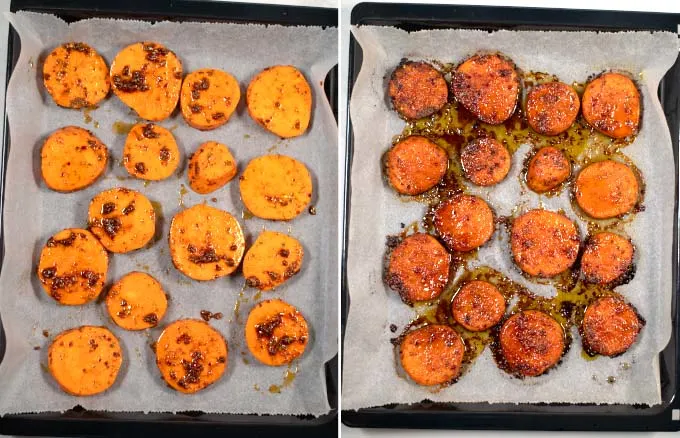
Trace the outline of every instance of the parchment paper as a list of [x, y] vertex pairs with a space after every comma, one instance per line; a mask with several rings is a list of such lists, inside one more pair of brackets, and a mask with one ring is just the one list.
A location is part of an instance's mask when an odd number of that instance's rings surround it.
[[[7, 91], [11, 141], [5, 200], [5, 257], [0, 280], [0, 308], [8, 340], [6, 356], [0, 368], [0, 413], [61, 411], [79, 404], [88, 409], [115, 411], [169, 411], [198, 410], [209, 412], [323, 415], [329, 410], [323, 364], [337, 352], [337, 127], [321, 85], [337, 57], [336, 28], [161, 22], [153, 25], [141, 22], [91, 19], [69, 25], [52, 16], [28, 13], [6, 15], [22, 37], [21, 55]], [[315, 216], [306, 212], [288, 223], [242, 218], [243, 208], [236, 179], [217, 191], [201, 197], [188, 188], [186, 172], [163, 181], [148, 183], [130, 178], [120, 163], [126, 134], [117, 134], [112, 127], [116, 121], [135, 123], [137, 117], [114, 95], [89, 114], [93, 121], [86, 123], [84, 112], [58, 108], [43, 89], [41, 60], [57, 45], [71, 40], [88, 42], [110, 63], [117, 52], [130, 43], [148, 40], [160, 42], [175, 52], [182, 61], [185, 73], [204, 67], [221, 68], [233, 74], [241, 83], [242, 101], [227, 125], [205, 133], [189, 127], [178, 113], [159, 124], [173, 130], [183, 156], [181, 168], [185, 170], [188, 156], [204, 141], [215, 140], [229, 145], [241, 172], [250, 159], [268, 153], [282, 153], [305, 162], [313, 177]], [[260, 299], [281, 298], [299, 308], [309, 323], [311, 336], [306, 353], [290, 370], [298, 369], [295, 380], [278, 393], [269, 393], [269, 385], [282, 385], [287, 368], [262, 366], [248, 352], [243, 336], [243, 325], [259, 294], [249, 287], [238, 297], [245, 281], [240, 274], [208, 282], [193, 281], [173, 268], [166, 241], [171, 217], [182, 209], [180, 199], [186, 207], [204, 202], [235, 214], [244, 228], [249, 245], [264, 228], [288, 233], [302, 241], [306, 254], [301, 273], [274, 291], [262, 293]], [[156, 329], [140, 333], [123, 331], [111, 322], [101, 301], [78, 307], [59, 306], [43, 292], [34, 272], [45, 239], [65, 227], [86, 226], [88, 202], [96, 193], [119, 185], [135, 189], [162, 205], [162, 217], [158, 218], [158, 240], [150, 247], [129, 253], [110, 256], [109, 283], [134, 270], [146, 271], [157, 278], [171, 297], [167, 314]], [[224, 319], [209, 322], [226, 337], [229, 347], [228, 368], [223, 378], [208, 389], [193, 395], [183, 395], [167, 387], [160, 377], [150, 345], [168, 322], [181, 318], [199, 318], [202, 309], [225, 314]], [[72, 397], [59, 390], [50, 375], [44, 369], [49, 342], [60, 331], [84, 324], [107, 325], [121, 339], [125, 361], [114, 387], [102, 394], [85, 398]], [[314, 106], [310, 130], [304, 136], [284, 141], [260, 128], [246, 113], [245, 90], [250, 79], [264, 67], [289, 63], [298, 67], [312, 85]], [[86, 190], [66, 195], [47, 190], [39, 174], [40, 147], [46, 136], [55, 129], [71, 124], [88, 128], [109, 147], [112, 163], [105, 177]], [[233, 311], [239, 300], [239, 315]], [[43, 337], [42, 330], [48, 330], [49, 338]], [[183, 184], [189, 192], [181, 195]]]
[[[659, 81], [678, 55], [678, 36], [670, 33], [625, 33], [559, 32], [444, 30], [424, 31], [411, 33], [388, 27], [354, 27], [353, 32], [363, 50], [363, 63], [353, 91], [350, 108], [355, 137], [348, 261], [350, 307], [344, 344], [343, 409], [355, 409], [391, 403], [412, 403], [424, 400], [459, 402], [570, 402], [659, 404], [661, 400], [658, 355], [668, 342], [671, 331], [671, 251], [673, 227], [673, 188], [676, 180], [669, 131], [656, 94]], [[400, 223], [419, 221], [426, 207], [418, 202], [403, 203], [386, 184], [381, 174], [380, 157], [405, 125], [391, 109], [385, 92], [390, 73], [402, 58], [429, 59], [456, 63], [478, 50], [502, 52], [512, 58], [521, 70], [553, 73], [566, 83], [583, 82], [591, 75], [607, 69], [623, 69], [635, 74], [642, 89], [644, 113], [641, 131], [634, 143], [622, 150], [641, 170], [646, 182], [645, 211], [638, 214], [625, 230], [637, 246], [637, 272], [632, 282], [616, 289], [635, 305], [647, 322], [638, 340], [626, 354], [613, 359], [602, 357], [589, 362], [581, 358], [580, 338], [574, 328], [574, 341], [562, 364], [543, 376], [522, 380], [511, 377], [497, 368], [488, 347], [457, 383], [438, 392], [419, 386], [398, 376], [393, 348], [389, 340], [397, 335], [389, 330], [389, 324], [397, 324], [399, 333], [415, 315], [382, 280], [382, 264], [386, 236], [401, 231]], [[501, 184], [489, 189], [470, 189], [486, 199], [498, 215], [510, 215], [514, 207], [564, 209], [570, 218], [577, 219], [569, 203], [567, 190], [555, 198], [541, 197], [519, 186], [518, 177], [529, 146], [524, 144], [515, 154], [510, 174]], [[512, 265], [506, 231], [498, 229], [490, 243], [479, 250], [479, 260], [470, 267], [485, 265], [495, 268], [538, 295], [553, 296], [553, 287], [526, 281]], [[587, 234], [583, 221], [578, 220], [582, 237]], [[611, 375], [616, 383], [606, 382]]]

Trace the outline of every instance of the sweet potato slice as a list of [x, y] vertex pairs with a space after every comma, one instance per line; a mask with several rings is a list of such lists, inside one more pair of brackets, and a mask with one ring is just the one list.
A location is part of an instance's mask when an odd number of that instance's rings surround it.
[[392, 250], [387, 271], [385, 277], [386, 284], [393, 290], [397, 292], [405, 303], [410, 305], [415, 302], [432, 300], [440, 296], [449, 279], [449, 269], [451, 261], [451, 256], [436, 238], [424, 233], [417, 233], [407, 237], [397, 246]]
[[571, 167], [569, 162], [563, 152], [554, 147], [543, 147], [536, 152], [534, 156], [530, 159], [526, 175], [526, 182], [528, 187], [533, 191], [537, 193], [544, 193], [554, 189], [568, 179], [571, 173]]
[[114, 334], [105, 327], [87, 326], [82, 326], [59, 333], [48, 348], [48, 369], [50, 373], [64, 391], [72, 395], [81, 396], [89, 396], [103, 392], [110, 388], [115, 382], [123, 360], [123, 354], [119, 341]]
[[304, 252], [302, 245], [297, 239], [282, 233], [265, 230], [261, 232], [244, 257], [243, 266], [243, 272], [247, 285], [263, 290], [270, 290], [285, 282], [300, 271], [303, 262]]
[[151, 275], [141, 272], [132, 272], [125, 275], [110, 288], [106, 297], [107, 310], [112, 320], [119, 326], [127, 330], [141, 330], [157, 326], [167, 310], [167, 297], [160, 283]]
[[448, 155], [446, 151], [424, 136], [410, 136], [400, 141], [387, 152], [385, 159], [385, 170], [390, 183], [395, 190], [401, 194], [412, 195], [420, 194], [434, 187], [444, 176], [448, 167]]
[[108, 254], [97, 238], [88, 231], [83, 229], [72, 228], [63, 230], [48, 239], [41, 252], [37, 273], [39, 279], [46, 293], [60, 303], [66, 305], [82, 305], [98, 297], [105, 284], [108, 268]]
[[465, 346], [459, 334], [449, 326], [441, 325], [428, 325], [411, 331], [405, 335], [401, 342], [399, 350], [401, 365], [409, 376], [416, 384], [429, 386], [441, 384], [452, 383], [460, 375]]
[[88, 224], [90, 229], [97, 237], [103, 246], [108, 250], [115, 253], [126, 253], [143, 247], [153, 238], [155, 231], [155, 211], [150, 201], [139, 192], [125, 188], [119, 187], [99, 193], [91, 200], [88, 211]]
[[630, 240], [620, 235], [609, 232], [601, 232], [592, 236], [587, 240], [581, 260], [581, 271], [586, 282], [600, 284], [607, 284], [616, 283], [630, 277], [634, 270], [633, 260], [635, 251], [633, 245]]
[[153, 42], [139, 42], [126, 47], [117, 54], [111, 65], [110, 74], [113, 91], [123, 102], [137, 113], [141, 118], [152, 121], [162, 121], [171, 115], [178, 103], [182, 79], [182, 64], [175, 54], [160, 44]]
[[641, 98], [637, 87], [633, 81], [624, 74], [609, 72], [598, 76], [587, 84], [582, 100], [582, 113], [587, 122], [600, 132], [610, 137], [619, 139], [638, 134], [641, 112]]
[[542, 312], [534, 310], [526, 310], [518, 313], [509, 318], [502, 326], [499, 336], [499, 343], [505, 370], [520, 377], [541, 375], [558, 363], [565, 349], [565, 339], [564, 330], [558, 322], [548, 315]]
[[199, 204], [179, 212], [173, 217], [170, 228], [169, 245], [174, 266], [181, 272], [191, 278], [198, 280], [211, 280], [228, 275], [236, 270], [244, 254], [245, 244], [243, 231], [238, 221], [229, 213], [203, 204]]
[[221, 334], [207, 323], [201, 320], [185, 319], [173, 322], [164, 329], [156, 344], [156, 362], [162, 377], [171, 388], [183, 393], [194, 393], [204, 389], [219, 380], [225, 372], [227, 366], [228, 352], [227, 342]]
[[612, 218], [623, 215], [631, 211], [638, 202], [640, 193], [638, 181], [633, 171], [625, 164], [611, 160], [607, 160], [593, 163], [582, 169], [576, 178], [574, 190], [575, 199], [580, 208], [587, 214], [596, 219], [603, 219]]
[[45, 141], [41, 150], [41, 174], [46, 184], [50, 189], [61, 192], [70, 192], [80, 190], [94, 183], [106, 170], [108, 158], [108, 151], [106, 146], [95, 136], [90, 131], [74, 126], [69, 126], [59, 129], [52, 133]]
[[477, 196], [467, 195], [457, 195], [441, 203], [435, 208], [434, 221], [435, 229], [448, 248], [454, 251], [463, 252], [472, 251], [487, 242], [493, 234], [495, 229], [493, 212], [485, 201]]
[[552, 136], [557, 135], [569, 129], [576, 119], [580, 106], [580, 101], [578, 95], [574, 89], [565, 83], [559, 82], [551, 82], [538, 85], [530, 90], [527, 95], [526, 111], [527, 115], [527, 121], [532, 128], [540, 134]]
[[527, 212], [514, 219], [511, 229], [511, 249], [515, 262], [522, 271], [532, 276], [543, 277], [553, 277], [570, 268], [576, 260], [579, 251], [580, 241], [578, 230], [573, 222], [563, 214], [541, 209], [535, 209]]
[[418, 62], [409, 61], [401, 63], [393, 72], [388, 87], [388, 92], [395, 110], [405, 119], [416, 119], [429, 116], [442, 109], [448, 100], [448, 86], [442, 73], [426, 62]]
[[141, 123], [133, 126], [128, 135], [123, 150], [123, 163], [126, 169], [131, 175], [144, 180], [162, 180], [172, 175], [180, 163], [180, 153], [174, 137], [171, 132], [161, 126], [150, 123]]
[[282, 220], [289, 220], [297, 216], [303, 211], [310, 201], [312, 196], [312, 182], [310, 174], [304, 164], [290, 157], [282, 155], [264, 155], [250, 161], [240, 178], [240, 191], [243, 202], [248, 210], [254, 215], [263, 219]]
[[226, 123], [234, 112], [240, 99], [240, 88], [237, 80], [227, 72], [217, 69], [206, 68], [194, 71], [185, 77], [182, 85], [180, 97], [180, 107], [182, 115], [189, 125], [200, 130], [209, 130], [214, 129]]
[[248, 317], [245, 328], [245, 337], [247, 345], [252, 355], [261, 363], [271, 366], [278, 366], [287, 364], [302, 355], [308, 343], [309, 337], [307, 322], [301, 313], [293, 306], [279, 299], [261, 301], [252, 309]]
[[246, 95], [248, 111], [253, 120], [264, 128], [282, 138], [289, 138], [302, 135], [307, 129], [310, 121], [312, 108], [312, 94], [310, 86], [301, 72], [293, 66], [278, 65], [266, 68], [253, 78], [248, 86]]
[[188, 166], [188, 178], [190, 187], [197, 193], [204, 194], [210, 193], [220, 188], [229, 182], [237, 174], [237, 164], [228, 147], [220, 143], [212, 141], [208, 141], [200, 145], [194, 154], [190, 158]]
[[500, 183], [507, 175], [511, 167], [511, 156], [507, 149], [498, 141], [489, 137], [478, 138], [468, 143], [463, 147], [460, 156], [462, 167], [466, 177], [475, 184], [481, 186], [490, 186]]
[[520, 79], [513, 62], [500, 54], [476, 54], [462, 62], [453, 73], [451, 85], [452, 91], [457, 100], [480, 120], [493, 125], [502, 123], [512, 116], [516, 108], [520, 89]]
[[81, 42], [71, 42], [60, 45], [47, 56], [43, 65], [43, 81], [46, 89], [57, 105], [68, 108], [78, 109], [86, 107], [94, 107], [108, 95], [110, 88], [109, 74], [107, 65], [103, 58], [90, 46]]
[[496, 286], [486, 281], [474, 280], [465, 284], [459, 289], [454, 298], [451, 306], [452, 314], [457, 323], [471, 331], [481, 331], [486, 330], [499, 323], [505, 312], [506, 306], [505, 299]]
[[608, 296], [599, 299], [588, 306], [585, 312], [581, 328], [582, 340], [584, 348], [588, 353], [609, 356], [615, 356], [625, 353], [635, 341], [644, 324], [638, 315], [634, 307], [619, 298]]

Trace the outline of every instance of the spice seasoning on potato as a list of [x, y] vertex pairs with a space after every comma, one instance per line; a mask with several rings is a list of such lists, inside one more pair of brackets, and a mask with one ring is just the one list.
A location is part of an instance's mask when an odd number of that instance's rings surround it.
[[250, 161], [240, 177], [240, 191], [243, 202], [247, 209], [254, 215], [263, 219], [282, 220], [290, 220], [302, 213], [309, 203], [312, 196], [312, 182], [310, 174], [304, 164], [290, 157], [282, 155], [264, 155]]
[[231, 274], [237, 269], [243, 256], [245, 248], [244, 234], [238, 221], [229, 213], [204, 204], [199, 204], [181, 211], [174, 216], [170, 225], [169, 244], [172, 260], [175, 267], [187, 276], [196, 280], [211, 280]]
[[93, 184], [106, 170], [108, 159], [108, 151], [106, 146], [95, 136], [90, 131], [74, 126], [69, 126], [59, 129], [50, 134], [43, 144], [41, 151], [41, 174], [44, 181], [50, 189], [61, 192], [70, 192], [80, 190]]
[[110, 75], [113, 91], [120, 100], [136, 112], [141, 118], [152, 121], [162, 121], [171, 115], [178, 103], [182, 78], [182, 66], [181, 62], [174, 53], [162, 45], [154, 42], [139, 42], [126, 47], [118, 53], [111, 64]]
[[214, 129], [226, 123], [234, 112], [240, 99], [240, 88], [237, 80], [227, 72], [217, 69], [206, 68], [192, 72], [185, 77], [182, 85], [180, 97], [180, 108], [183, 117], [190, 126], [200, 130], [209, 130]]
[[200, 194], [207, 194], [213, 192], [226, 184], [234, 178], [237, 172], [237, 165], [235, 160], [228, 147], [220, 143], [212, 141], [208, 141], [200, 145], [191, 157], [188, 166], [188, 178], [190, 187], [196, 192]]
[[108, 269], [108, 255], [105, 249], [92, 233], [83, 229], [72, 228], [60, 231], [48, 239], [41, 252], [38, 267], [37, 274], [43, 288], [47, 294], [61, 304], [68, 305], [81, 305], [93, 300], [98, 297], [104, 286]]
[[62, 107], [77, 109], [88, 107], [94, 107], [100, 102], [107, 97], [110, 87], [108, 68], [103, 58], [90, 46], [81, 42], [69, 42], [56, 47], [46, 58], [43, 67], [43, 82], [46, 89], [56, 104]]
[[138, 192], [130, 189], [119, 187], [102, 192], [96, 195], [90, 203], [88, 211], [88, 222], [90, 229], [97, 237], [103, 246], [108, 250], [115, 253], [126, 253], [143, 247], [152, 239], [155, 233], [155, 212], [151, 203], [145, 196]]
[[152, 123], [140, 123], [133, 126], [127, 137], [123, 151], [123, 163], [126, 169], [131, 175], [144, 180], [161, 180], [170, 177], [180, 164], [180, 152], [174, 137], [170, 131], [163, 127]]
[[252, 119], [262, 127], [282, 138], [289, 138], [302, 135], [307, 129], [310, 121], [312, 109], [312, 95], [310, 86], [303, 75], [297, 68], [287, 65], [277, 65], [265, 69], [253, 78], [248, 87], [246, 96], [248, 111]]
[[114, 334], [105, 327], [83, 326], [59, 333], [55, 338], [48, 349], [48, 370], [63, 390], [71, 395], [82, 396], [89, 396], [103, 392], [110, 388], [115, 382], [123, 360], [123, 353], [119, 341]]

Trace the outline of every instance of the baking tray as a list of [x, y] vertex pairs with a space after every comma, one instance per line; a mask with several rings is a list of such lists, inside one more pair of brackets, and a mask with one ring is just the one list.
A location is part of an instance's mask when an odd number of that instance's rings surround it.
[[[320, 417], [306, 416], [219, 414], [207, 414], [196, 410], [177, 413], [137, 413], [89, 411], [78, 405], [64, 413], [54, 412], [34, 414], [6, 415], [0, 418], [0, 435], [65, 436], [184, 436], [196, 434], [230, 434], [234, 436], [262, 437], [277, 434], [294, 434], [298, 437], [336, 437], [338, 428], [337, 400], [338, 396], [337, 355], [326, 364], [326, 390], [332, 411]], [[306, 7], [185, 0], [121, 0], [114, 2], [103, 0], [72, 0], [67, 3], [51, 0], [12, 0], [10, 6], [12, 12], [20, 10], [54, 14], [69, 22], [92, 17], [122, 18], [152, 21], [200, 21], [337, 27], [337, 9]], [[10, 26], [8, 41], [7, 83], [19, 57], [20, 43], [18, 35]], [[327, 75], [324, 85], [326, 96], [330, 103], [337, 121], [337, 85], [338, 69], [337, 64]], [[5, 138], [0, 153], [0, 213], [3, 209], [5, 170], [10, 142], [6, 117], [4, 123]], [[5, 339], [0, 320], [0, 363], [5, 354]], [[0, 247], [0, 265], [5, 251], [4, 242]], [[0, 229], [0, 243], [2, 243], [2, 233]]]
[[[678, 222], [678, 186], [674, 191], [673, 273], [674, 294], [672, 300], [672, 334], [668, 345], [659, 356], [660, 368], [662, 404], [652, 407], [640, 405], [608, 405], [553, 403], [519, 404], [453, 403], [435, 403], [428, 401], [410, 405], [394, 404], [355, 411], [342, 411], [341, 418], [344, 424], [351, 427], [466, 429], [644, 431], [680, 431], [680, 400], [677, 396], [680, 389], [680, 312], [678, 304], [680, 285], [678, 281], [678, 235], [680, 230]], [[359, 3], [351, 12], [351, 25], [369, 25], [392, 26], [408, 31], [444, 28], [465, 28], [489, 30], [507, 29], [514, 30], [590, 30], [601, 31], [642, 30], [679, 32], [680, 14], [534, 8], [463, 6], [443, 5]], [[658, 92], [671, 133], [676, 174], [678, 170], [680, 127], [680, 60], [677, 61], [661, 81]], [[351, 183], [350, 178], [353, 154], [353, 138], [348, 104], [346, 141], [344, 207], [341, 286], [342, 290], [341, 321], [343, 338], [350, 302], [347, 284], [347, 249], [350, 214]], [[362, 50], [352, 35], [350, 41], [348, 92], [349, 97], [362, 63]]]

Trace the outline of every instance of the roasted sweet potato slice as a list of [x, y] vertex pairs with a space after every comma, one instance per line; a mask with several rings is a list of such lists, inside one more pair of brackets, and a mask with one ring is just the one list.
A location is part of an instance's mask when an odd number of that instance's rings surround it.
[[426, 62], [419, 62], [408, 61], [401, 63], [393, 72], [388, 87], [388, 92], [395, 110], [405, 119], [416, 119], [429, 116], [442, 109], [448, 100], [448, 86], [442, 73]]
[[437, 239], [425, 233], [417, 233], [403, 239], [401, 243], [392, 250], [387, 271], [385, 277], [385, 282], [389, 287], [397, 292], [405, 303], [410, 305], [415, 302], [432, 300], [440, 296], [449, 279], [449, 269], [451, 261], [451, 256]]
[[247, 345], [252, 355], [263, 364], [271, 366], [278, 366], [287, 364], [302, 355], [309, 341], [309, 333], [307, 323], [302, 314], [293, 306], [279, 299], [273, 299], [260, 302], [254, 306], [248, 317], [245, 328], [245, 337]]
[[608, 232], [600, 232], [590, 237], [586, 242], [581, 261], [581, 271], [586, 282], [600, 284], [609, 284], [619, 282], [627, 277], [630, 278], [634, 271], [634, 267], [633, 260], [635, 251], [633, 245], [629, 239], [614, 233]]
[[229, 182], [237, 174], [237, 164], [228, 147], [220, 143], [212, 141], [208, 141], [200, 145], [194, 154], [190, 158], [188, 166], [188, 178], [190, 187], [197, 193], [204, 194], [210, 193], [220, 188]]
[[37, 273], [39, 279], [46, 293], [60, 303], [66, 305], [82, 305], [98, 297], [105, 284], [108, 268], [108, 254], [97, 238], [88, 231], [83, 229], [72, 228], [63, 230], [48, 239], [41, 252]]
[[174, 137], [171, 132], [161, 126], [150, 123], [141, 123], [133, 126], [127, 137], [123, 151], [123, 163], [126, 169], [131, 175], [144, 180], [161, 180], [169, 177], [175, 172], [180, 162], [180, 153]]
[[548, 315], [542, 312], [534, 310], [526, 310], [518, 313], [509, 318], [503, 325], [500, 331], [499, 338], [500, 352], [505, 363], [503, 368], [510, 373], [521, 377], [541, 375], [558, 363], [565, 349], [565, 339], [564, 330], [558, 322]]
[[458, 290], [452, 302], [451, 308], [453, 316], [457, 323], [471, 331], [481, 331], [489, 329], [500, 322], [505, 312], [506, 306], [505, 299], [496, 286], [486, 281], [475, 280], [466, 283]]
[[587, 306], [584, 316], [581, 329], [582, 339], [584, 348], [588, 353], [609, 356], [616, 356], [626, 352], [636, 340], [639, 333], [644, 325], [644, 321], [638, 316], [637, 312], [633, 306], [616, 297], [608, 296], [599, 299]]
[[461, 63], [453, 73], [451, 85], [452, 91], [458, 101], [481, 121], [494, 125], [502, 123], [511, 117], [516, 108], [520, 89], [520, 79], [513, 62], [500, 54], [475, 54]]
[[507, 175], [511, 167], [512, 162], [510, 153], [505, 146], [495, 139], [488, 137], [482, 137], [468, 142], [462, 149], [460, 156], [462, 166], [465, 176], [476, 185], [483, 186], [490, 186], [500, 183]]
[[214, 129], [226, 123], [234, 112], [240, 99], [240, 88], [238, 82], [233, 76], [226, 72], [218, 69], [207, 68], [194, 71], [185, 77], [181, 88], [180, 103], [181, 112], [187, 124], [197, 129], [204, 130]]
[[401, 365], [409, 376], [416, 384], [429, 386], [441, 384], [452, 383], [460, 375], [465, 346], [459, 334], [449, 326], [441, 325], [428, 325], [411, 331], [405, 335], [401, 342], [399, 350]]
[[285, 282], [300, 271], [303, 262], [304, 252], [302, 245], [297, 239], [282, 233], [264, 230], [260, 234], [246, 253], [243, 263], [243, 275], [246, 279], [247, 285], [263, 290], [270, 290]]
[[584, 92], [582, 100], [582, 113], [587, 122], [600, 132], [612, 138], [623, 138], [638, 134], [641, 114], [641, 101], [640, 94], [636, 85], [630, 78], [620, 73], [608, 72], [597, 77], [588, 83]]
[[446, 151], [424, 136], [410, 136], [396, 143], [387, 153], [385, 157], [385, 170], [390, 183], [395, 190], [401, 194], [412, 195], [420, 194], [434, 187], [444, 176], [448, 167], [448, 155]]
[[488, 241], [494, 233], [495, 228], [493, 212], [485, 201], [477, 196], [467, 195], [456, 195], [451, 198], [442, 202], [436, 207], [434, 215], [434, 225], [439, 235], [450, 250], [461, 252], [466, 252], [474, 250]]
[[109, 74], [107, 65], [103, 58], [90, 46], [81, 42], [70, 42], [61, 45], [54, 49], [46, 58], [43, 67], [43, 80], [45, 87], [57, 105], [68, 108], [80, 109], [86, 107], [94, 107], [108, 95], [110, 88]]
[[151, 203], [145, 196], [138, 192], [127, 188], [118, 187], [100, 193], [94, 197], [90, 203], [88, 211], [88, 224], [90, 229], [97, 237], [104, 247], [111, 252], [120, 253], [129, 252], [143, 247], [153, 238], [155, 231], [155, 212]]
[[253, 78], [248, 87], [246, 96], [248, 111], [253, 120], [264, 128], [282, 138], [289, 138], [302, 135], [308, 128], [311, 116], [312, 106], [312, 94], [310, 86], [301, 72], [293, 66], [279, 65], [266, 68]]
[[69, 126], [59, 129], [52, 133], [45, 141], [41, 150], [41, 174], [46, 184], [50, 189], [61, 192], [68, 192], [80, 190], [94, 183], [106, 170], [108, 158], [108, 151], [106, 146], [95, 136], [90, 131], [74, 126]]
[[110, 74], [113, 91], [123, 102], [137, 113], [141, 118], [152, 121], [162, 121], [171, 115], [178, 103], [182, 79], [182, 63], [173, 52], [160, 44], [153, 42], [139, 42], [126, 47], [117, 54], [111, 65]]
[[244, 253], [245, 246], [244, 235], [241, 227], [237, 220], [229, 213], [204, 204], [199, 204], [179, 212], [173, 217], [170, 228], [169, 245], [174, 266], [180, 271], [189, 277], [198, 280], [211, 280], [231, 274], [239, 265]]
[[526, 182], [528, 187], [533, 191], [537, 193], [544, 193], [559, 187], [562, 183], [568, 179], [571, 173], [571, 167], [569, 162], [564, 153], [554, 147], [543, 147], [536, 152], [534, 156], [530, 159], [526, 175]]
[[264, 155], [250, 161], [240, 178], [240, 191], [243, 202], [248, 210], [254, 215], [263, 219], [282, 220], [288, 220], [297, 216], [303, 211], [310, 201], [312, 196], [312, 182], [310, 174], [304, 164], [290, 157], [282, 155]]
[[632, 210], [638, 202], [640, 193], [638, 180], [633, 171], [625, 164], [611, 160], [606, 160], [593, 163], [582, 169], [576, 178], [574, 189], [574, 196], [577, 203], [584, 212], [595, 219], [606, 219], [624, 215]]
[[167, 310], [167, 297], [160, 283], [151, 275], [141, 272], [132, 272], [125, 275], [110, 288], [106, 297], [107, 310], [112, 320], [119, 326], [127, 330], [141, 330], [157, 326]]
[[204, 389], [219, 380], [226, 370], [228, 357], [228, 349], [227, 342], [221, 334], [207, 323], [201, 320], [185, 319], [173, 322], [164, 329], [156, 344], [156, 362], [162, 377], [171, 388], [183, 393], [194, 393]]
[[115, 335], [105, 327], [87, 326], [82, 326], [59, 333], [55, 338], [48, 349], [48, 368], [50, 373], [64, 391], [70, 394], [78, 396], [89, 396], [103, 392], [110, 388], [115, 382], [123, 360], [123, 353], [119, 342]]
[[559, 82], [550, 82], [538, 85], [530, 90], [527, 95], [526, 109], [527, 121], [532, 128], [540, 134], [552, 136], [557, 135], [569, 129], [576, 119], [580, 106], [580, 101], [578, 95], [574, 89], [565, 83]]
[[543, 277], [553, 277], [570, 268], [576, 260], [579, 251], [580, 241], [578, 230], [573, 222], [563, 214], [541, 209], [535, 209], [527, 212], [514, 219], [511, 229], [511, 249], [515, 262], [521, 270], [532, 276]]

